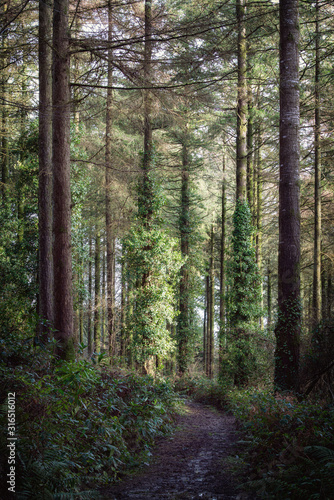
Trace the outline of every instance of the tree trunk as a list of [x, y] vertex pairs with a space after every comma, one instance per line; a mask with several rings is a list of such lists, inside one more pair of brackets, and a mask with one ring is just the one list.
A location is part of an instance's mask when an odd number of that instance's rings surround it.
[[237, 200], [246, 200], [247, 174], [247, 77], [247, 54], [246, 31], [244, 19], [246, 7], [246, 0], [237, 0], [238, 43], [238, 91], [237, 114], [237, 157], [236, 180], [236, 192]]
[[87, 333], [88, 355], [89, 358], [92, 354], [93, 349], [92, 328], [92, 259], [93, 255], [92, 248], [92, 238], [90, 233], [89, 235], [89, 251], [88, 274], [88, 294], [87, 327]]
[[209, 345], [209, 366], [208, 375], [211, 380], [213, 378], [214, 366], [214, 312], [215, 298], [214, 275], [214, 230], [212, 224], [211, 228], [210, 243], [210, 262], [209, 283], [210, 305], [209, 329], [208, 333]]
[[53, 12], [53, 142], [53, 234], [54, 238], [53, 253], [54, 277], [54, 319], [55, 337], [58, 341], [57, 350], [58, 356], [64, 359], [70, 359], [74, 358], [73, 333], [72, 266], [71, 245], [71, 203], [70, 180], [70, 84], [69, 76], [70, 68], [68, 19], [69, 0], [55, 0]]
[[95, 278], [94, 289], [95, 293], [94, 296], [95, 300], [94, 305], [94, 351], [99, 353], [101, 349], [101, 288], [100, 284], [101, 278], [101, 253], [100, 238], [100, 234], [98, 230], [96, 230], [95, 241]]
[[101, 349], [105, 350], [106, 346], [107, 339], [106, 318], [106, 255], [105, 246], [103, 243], [102, 256], [102, 279], [101, 302]]
[[105, 173], [106, 193], [105, 191], [106, 215], [106, 250], [107, 272], [107, 332], [108, 342], [111, 343], [109, 347], [109, 354], [113, 351], [114, 347], [112, 343], [114, 327], [113, 284], [113, 270], [114, 266], [113, 237], [112, 212], [111, 203], [112, 173], [112, 137], [113, 117], [112, 113], [113, 99], [113, 93], [112, 89], [113, 81], [113, 55], [111, 46], [113, 38], [112, 0], [108, 0], [108, 42], [109, 46], [108, 51], [108, 82], [107, 99], [106, 116]]
[[121, 319], [120, 323], [121, 323], [120, 327], [121, 333], [121, 347], [120, 352], [121, 350], [122, 364], [126, 365], [125, 364], [127, 347], [126, 330], [126, 287], [124, 263], [122, 259], [121, 270]]
[[206, 283], [207, 285], [207, 280], [205, 280], [205, 305], [204, 309], [203, 328], [203, 371], [206, 375], [207, 371], [207, 288]]
[[207, 376], [209, 376], [210, 370], [210, 327], [211, 319], [210, 321], [211, 308], [210, 281], [210, 276], [209, 274], [210, 270], [208, 267], [208, 273], [206, 277], [206, 301], [207, 305], [206, 312], [206, 337], [205, 360], [205, 372]]
[[[189, 277], [188, 260], [182, 266], [180, 272], [180, 313], [178, 317], [179, 359], [178, 358], [179, 369], [182, 374], [186, 372], [188, 361], [188, 348], [189, 326]], [[189, 258], [189, 244], [190, 222], [190, 209], [189, 186], [189, 164], [187, 138], [185, 138], [182, 148], [182, 169], [181, 192], [181, 204], [180, 225], [181, 255], [187, 259]]]
[[[143, 98], [144, 100], [144, 153], [142, 166], [143, 170], [143, 187], [141, 205], [142, 214], [146, 224], [149, 224], [153, 216], [153, 206], [152, 202], [154, 198], [152, 180], [150, 174], [153, 155], [152, 130], [151, 118], [152, 98], [150, 90], [145, 89]], [[151, 38], [152, 34], [152, 5], [151, 0], [145, 0], [145, 21], [144, 44], [144, 86], [149, 87], [151, 83], [152, 46], [152, 42]]]
[[[263, 309], [263, 296], [262, 269], [262, 168], [261, 145], [262, 140], [260, 128], [257, 135], [257, 151], [256, 174], [257, 186], [256, 193], [257, 191], [256, 214], [256, 261], [260, 278], [261, 284], [260, 298], [261, 302], [261, 309]], [[263, 327], [263, 319], [262, 314], [259, 319], [259, 324], [261, 330]]]
[[253, 123], [254, 119], [252, 91], [250, 87], [248, 89], [248, 113], [247, 136], [247, 198], [252, 216], [254, 212], [253, 187], [253, 174], [254, 164], [253, 160], [254, 156], [253, 149], [253, 134], [254, 136], [253, 127]]
[[223, 171], [222, 194], [222, 226], [221, 243], [220, 266], [220, 320], [219, 343], [219, 374], [221, 377], [223, 368], [222, 363], [223, 355], [225, 332], [225, 264], [226, 242], [226, 191], [225, 168], [225, 155], [223, 158]]
[[271, 264], [269, 259], [268, 263], [267, 274], [267, 329], [270, 330], [272, 325], [272, 277]]
[[[1, 109], [2, 109], [1, 114], [2, 121], [1, 126], [1, 193], [3, 206], [5, 206], [7, 202], [8, 192], [7, 194], [9, 173], [9, 158], [8, 135], [8, 111], [6, 103], [8, 99], [6, 96], [7, 92], [7, 57], [6, 53], [7, 43], [7, 31], [3, 29], [1, 37], [1, 46], [2, 50], [1, 65], [1, 102], [2, 100]], [[8, 20], [8, 2], [3, 2], [1, 10], [2, 18], [2, 23], [5, 24]]]
[[39, 7], [39, 189], [38, 193], [39, 217], [39, 317], [40, 321], [39, 334], [46, 337], [50, 334], [53, 321], [53, 268], [52, 245], [52, 51], [51, 47], [52, 35], [52, 2], [39, 0]]
[[320, 51], [319, 44], [320, 40], [319, 23], [319, 0], [316, 0], [316, 22], [315, 45], [315, 115], [314, 138], [315, 157], [314, 170], [314, 252], [313, 285], [313, 307], [312, 324], [314, 328], [321, 322], [321, 312], [322, 308], [321, 303], [321, 223], [321, 157], [320, 134]]
[[113, 312], [113, 320], [111, 326], [110, 324], [111, 329], [108, 329], [109, 339], [109, 355], [111, 364], [116, 354], [117, 350], [116, 341], [115, 318], [115, 239], [113, 236], [111, 243], [110, 265], [111, 267], [111, 281], [109, 285], [109, 294], [110, 306]]
[[279, 247], [278, 270], [278, 318], [275, 330], [276, 340], [275, 363], [275, 389], [295, 391], [298, 387], [299, 347], [301, 309], [300, 302], [300, 232], [299, 173], [299, 66], [298, 61], [299, 57], [298, 46], [299, 38], [298, 15], [298, 0], [280, 0], [280, 173], [279, 196]]

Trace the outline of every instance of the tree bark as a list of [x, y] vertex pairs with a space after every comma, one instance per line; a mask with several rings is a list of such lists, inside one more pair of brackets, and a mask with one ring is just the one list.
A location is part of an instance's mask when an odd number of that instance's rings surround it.
[[[188, 361], [188, 348], [189, 326], [189, 265], [188, 260], [182, 266], [180, 272], [180, 313], [178, 318], [179, 356], [179, 369], [182, 374], [186, 372]], [[187, 139], [186, 136], [182, 147], [182, 168], [181, 191], [181, 203], [180, 226], [181, 254], [187, 259], [189, 258], [189, 245], [190, 223], [190, 208], [189, 185], [189, 163]]]
[[[9, 157], [8, 134], [8, 111], [6, 103], [7, 85], [7, 31], [3, 30], [1, 37], [1, 46], [2, 50], [1, 65], [1, 99], [2, 103], [1, 108], [1, 187], [2, 205], [6, 207], [8, 195], [7, 191], [8, 187], [9, 171]], [[3, 2], [1, 10], [3, 24], [7, 24], [8, 12], [8, 2]]]
[[[153, 153], [152, 132], [151, 116], [152, 98], [150, 90], [145, 89], [144, 91], [144, 146], [143, 169], [143, 193], [144, 213], [147, 223], [149, 223], [153, 216], [152, 199], [153, 201], [152, 181], [150, 178], [150, 173]], [[144, 86], [151, 86], [152, 43], [151, 37], [152, 35], [152, 4], [151, 0], [145, 0], [145, 17], [144, 48]]]
[[[262, 140], [260, 125], [259, 130], [257, 136], [257, 149], [256, 174], [257, 186], [256, 193], [257, 191], [256, 214], [256, 261], [261, 282], [260, 301], [261, 299], [261, 309], [263, 309], [263, 293], [262, 270], [262, 193], [263, 189], [262, 184], [263, 184], [262, 177], [262, 168], [261, 145]], [[260, 329], [263, 329], [263, 319], [262, 314], [259, 319], [259, 323]]]
[[211, 228], [210, 241], [210, 268], [209, 281], [210, 285], [209, 289], [210, 299], [210, 306], [209, 329], [208, 333], [209, 343], [209, 366], [208, 375], [211, 380], [213, 378], [214, 366], [214, 312], [215, 298], [214, 275], [214, 229], [212, 224]]
[[89, 250], [88, 273], [88, 299], [87, 322], [87, 334], [88, 354], [89, 358], [92, 354], [93, 349], [92, 328], [92, 259], [93, 255], [92, 248], [92, 237], [89, 231]]
[[100, 238], [100, 234], [98, 230], [96, 230], [95, 239], [95, 256], [94, 260], [95, 264], [94, 298], [94, 351], [99, 353], [101, 349], [101, 288], [100, 284], [101, 278], [101, 253]]
[[206, 334], [205, 338], [206, 342], [205, 351], [205, 372], [207, 376], [209, 376], [210, 370], [210, 327], [211, 319], [210, 321], [211, 307], [210, 282], [210, 276], [209, 274], [210, 270], [208, 266], [208, 272], [206, 278], [206, 301], [207, 305], [206, 310]]
[[271, 263], [269, 259], [268, 263], [267, 272], [267, 329], [270, 330], [272, 325], [272, 276]]
[[322, 310], [321, 301], [322, 296], [321, 291], [321, 238], [322, 234], [321, 223], [321, 157], [320, 134], [320, 51], [319, 44], [320, 40], [319, 23], [319, 0], [316, 0], [316, 22], [315, 45], [315, 103], [314, 146], [315, 150], [314, 171], [314, 257], [313, 280], [313, 311], [312, 324], [314, 328], [320, 323]]
[[245, 23], [244, 19], [246, 7], [246, 0], [238, 0], [236, 5], [238, 28], [238, 89], [237, 112], [237, 156], [236, 179], [236, 192], [237, 200], [246, 200], [247, 176], [247, 54], [246, 31]]
[[226, 190], [225, 167], [225, 155], [223, 158], [223, 171], [222, 194], [222, 227], [221, 242], [220, 265], [220, 320], [219, 343], [219, 375], [222, 375], [223, 365], [222, 367], [223, 352], [224, 346], [223, 346], [225, 335], [225, 270], [226, 236]]
[[71, 203], [70, 180], [70, 83], [69, 76], [70, 68], [69, 45], [68, 18], [69, 0], [55, 0], [53, 12], [53, 142], [53, 234], [54, 238], [53, 253], [54, 277], [54, 319], [55, 337], [58, 341], [57, 350], [57, 355], [65, 360], [74, 358], [73, 333], [72, 266], [71, 243]]
[[[112, 151], [113, 103], [113, 92], [112, 88], [113, 82], [113, 54], [111, 46], [113, 38], [113, 19], [112, 0], [108, 0], [108, 42], [109, 46], [108, 51], [108, 80], [107, 101], [106, 114], [105, 173], [105, 181], [106, 185], [105, 198], [106, 207], [105, 211], [106, 217], [106, 241], [107, 281], [107, 322], [108, 342], [112, 343], [114, 327], [113, 284], [114, 253], [113, 250], [113, 232], [111, 200], [112, 174]], [[114, 347], [110, 343], [109, 352], [113, 351]]]
[[299, 145], [299, 53], [298, 0], [280, 0], [280, 173], [279, 196], [279, 246], [278, 269], [278, 318], [275, 330], [276, 340], [275, 363], [275, 389], [294, 391], [298, 389], [299, 348], [301, 308], [300, 303], [300, 242]]
[[50, 334], [53, 321], [53, 267], [52, 244], [52, 51], [51, 47], [52, 37], [52, 2], [39, 0], [39, 7], [39, 189], [38, 194], [39, 216], [39, 317], [40, 321], [39, 334], [47, 338]]

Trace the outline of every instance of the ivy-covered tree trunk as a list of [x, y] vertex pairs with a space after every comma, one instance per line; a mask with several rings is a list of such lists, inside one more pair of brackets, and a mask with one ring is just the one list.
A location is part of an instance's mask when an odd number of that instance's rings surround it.
[[39, 334], [45, 337], [50, 336], [53, 320], [53, 269], [52, 246], [52, 72], [52, 51], [51, 47], [52, 37], [52, 1], [42, 0], [39, 3], [39, 180], [38, 203], [39, 231], [39, 313], [40, 322]]
[[298, 388], [299, 347], [301, 313], [300, 294], [300, 240], [299, 163], [299, 51], [298, 0], [280, 0], [280, 173], [279, 196], [279, 247], [278, 270], [278, 318], [275, 330], [276, 340], [275, 363], [275, 389], [294, 391]]
[[53, 142], [53, 234], [54, 238], [53, 247], [54, 282], [54, 319], [55, 337], [58, 341], [57, 352], [58, 356], [64, 359], [72, 359], [74, 355], [73, 328], [72, 270], [71, 239], [71, 203], [70, 178], [70, 62], [68, 17], [69, 5], [68, 0], [55, 0], [53, 12]]
[[320, 116], [320, 44], [319, 17], [319, 0], [316, 0], [315, 39], [315, 105], [314, 128], [314, 148], [315, 152], [314, 167], [314, 242], [313, 287], [313, 311], [312, 324], [314, 328], [321, 322], [321, 313], [322, 309], [321, 302], [321, 232], [322, 234], [321, 223], [321, 156], [320, 133], [320, 125], [321, 121]]
[[188, 268], [189, 264], [187, 260], [189, 256], [190, 217], [189, 179], [189, 167], [188, 146], [185, 141], [182, 147], [182, 167], [181, 190], [181, 200], [180, 229], [181, 251], [182, 255], [186, 260], [182, 266], [180, 272], [181, 277], [180, 282], [180, 304], [179, 302], [180, 312], [178, 318], [178, 360], [179, 370], [182, 375], [186, 372], [188, 361], [188, 345], [190, 312], [189, 301], [189, 273]]

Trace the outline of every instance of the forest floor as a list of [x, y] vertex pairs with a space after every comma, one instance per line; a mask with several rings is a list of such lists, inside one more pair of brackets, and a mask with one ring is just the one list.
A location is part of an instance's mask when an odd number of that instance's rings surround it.
[[234, 417], [208, 406], [192, 401], [186, 401], [186, 411], [178, 417], [176, 423], [177, 428], [173, 435], [159, 440], [153, 450], [153, 456], [150, 464], [144, 466], [132, 476], [128, 476], [118, 483], [104, 491], [104, 498], [110, 500], [210, 500], [248, 500], [256, 498], [236, 488], [245, 478], [240, 478], [242, 471], [237, 472], [238, 468], [234, 467], [237, 442], [237, 425]]

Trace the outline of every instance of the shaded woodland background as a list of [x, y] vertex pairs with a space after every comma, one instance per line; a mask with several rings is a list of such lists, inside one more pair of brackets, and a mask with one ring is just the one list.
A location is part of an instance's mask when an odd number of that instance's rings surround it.
[[[327, 0], [305, 1], [295, 1], [153, 1], [47, 1], [1, 1], [0, 98], [1, 127], [0, 288], [0, 347], [1, 373], [5, 381], [1, 403], [13, 385], [46, 399], [40, 402], [46, 421], [51, 418], [47, 410], [59, 383], [74, 393], [59, 405], [70, 414], [73, 405], [85, 412], [78, 400], [95, 397], [110, 382], [118, 399], [122, 375], [111, 370], [135, 370], [141, 375], [178, 378], [178, 390], [208, 392], [226, 402], [227, 390], [276, 389], [297, 394], [300, 399], [314, 396], [322, 409], [333, 400], [333, 202], [333, 4]], [[145, 408], [146, 379], [137, 378], [124, 391], [127, 406], [137, 389]], [[282, 125], [282, 109], [297, 120], [293, 153], [283, 143], [294, 134]], [[296, 64], [284, 78], [282, 67], [284, 39], [295, 51]], [[284, 151], [292, 166], [293, 191], [278, 189], [283, 181]], [[52, 397], [45, 389], [43, 376], [55, 365]], [[293, 78], [299, 80], [292, 88], [294, 99], [290, 105], [282, 87]], [[172, 408], [172, 389], [161, 381], [164, 404]], [[295, 260], [285, 271], [278, 249]], [[235, 393], [232, 405], [240, 418], [245, 418]], [[290, 15], [295, 17], [293, 34], [285, 30]], [[29, 403], [22, 400], [23, 416], [29, 414]], [[66, 433], [57, 445], [61, 450], [69, 438]], [[119, 407], [111, 411], [116, 420], [122, 412]], [[205, 382], [193, 383], [192, 376], [204, 377]], [[118, 450], [126, 447], [119, 432]], [[328, 415], [319, 410], [326, 428]], [[250, 409], [249, 395], [241, 404]], [[291, 241], [281, 235], [286, 228]], [[323, 445], [330, 441], [330, 429]]]

